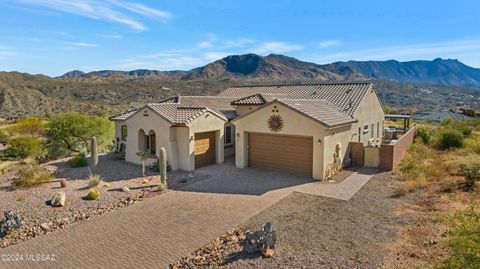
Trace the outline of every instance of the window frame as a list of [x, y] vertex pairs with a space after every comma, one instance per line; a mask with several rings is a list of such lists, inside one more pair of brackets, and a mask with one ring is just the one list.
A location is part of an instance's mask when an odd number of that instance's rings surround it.
[[122, 125], [121, 127], [121, 131], [120, 138], [121, 136], [121, 141], [126, 141], [128, 134], [128, 129], [126, 125]]

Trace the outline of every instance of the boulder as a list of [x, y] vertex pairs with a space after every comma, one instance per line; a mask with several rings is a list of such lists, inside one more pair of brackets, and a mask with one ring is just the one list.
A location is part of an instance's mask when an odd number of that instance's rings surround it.
[[254, 232], [248, 231], [247, 230], [246, 237], [242, 242], [243, 247], [246, 252], [251, 254], [260, 252], [265, 253], [268, 249], [272, 249], [275, 247], [276, 239], [276, 232], [272, 228], [271, 222], [265, 223], [267, 224], [262, 225], [262, 229]]
[[65, 192], [57, 192], [52, 198], [50, 202], [50, 205], [53, 207], [60, 207], [65, 205], [65, 202], [66, 196]]
[[66, 188], [67, 186], [67, 180], [63, 179], [61, 181], [60, 179], [60, 184], [61, 188]]
[[23, 223], [23, 222], [19, 215], [14, 211], [4, 211], [4, 217], [0, 222], [0, 238], [4, 237], [11, 230], [19, 228]]
[[122, 187], [122, 191], [124, 192], [128, 192], [131, 190], [127, 187]]

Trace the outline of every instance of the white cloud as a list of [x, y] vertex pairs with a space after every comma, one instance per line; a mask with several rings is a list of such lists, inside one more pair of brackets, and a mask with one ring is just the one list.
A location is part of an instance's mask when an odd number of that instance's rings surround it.
[[448, 58], [456, 58], [467, 53], [474, 55], [478, 55], [480, 52], [480, 39], [464, 39], [462, 40], [455, 40], [433, 43], [425, 43], [375, 48], [361, 50], [340, 52], [317, 57], [315, 60], [322, 63], [336, 61], [359, 60], [385, 60], [394, 59], [402, 61], [425, 59], [431, 59], [439, 57]]
[[91, 43], [79, 42], [74, 42], [72, 43], [68, 43], [69, 45], [79, 47], [100, 47], [98, 46], [100, 45]]
[[244, 47], [249, 44], [255, 43], [256, 42], [252, 39], [244, 38], [238, 38], [240, 39], [229, 40], [225, 41], [224, 44], [223, 48], [228, 48], [237, 47], [241, 48]]
[[203, 49], [209, 48], [213, 47], [214, 43], [219, 39], [213, 34], [209, 34], [207, 40], [203, 41], [198, 44], [198, 48]]
[[303, 49], [303, 46], [299, 45], [282, 42], [265, 42], [256, 47], [251, 50], [254, 53], [260, 54], [279, 53], [283, 53], [287, 52], [300, 50]]
[[101, 36], [105, 38], [116, 39], [122, 39], [123, 37], [123, 35], [117, 34], [105, 34], [107, 35], [103, 35]]
[[318, 45], [319, 48], [327, 48], [337, 46], [341, 44], [341, 41], [337, 40], [324, 40], [326, 41], [321, 41]]
[[139, 14], [156, 19], [165, 20], [169, 20], [172, 16], [172, 14], [168, 12], [152, 8], [141, 4], [124, 2], [113, 0], [109, 0], [113, 3], [118, 6], [128, 10], [135, 13]]
[[139, 4], [122, 1], [110, 0], [112, 1], [82, 0], [18, 0], [21, 2], [46, 8], [62, 12], [69, 13], [93, 19], [109, 21], [126, 25], [135, 30], [142, 31], [148, 30], [144, 24], [132, 18], [125, 12], [131, 12], [152, 18], [166, 20], [172, 17], [170, 13]]

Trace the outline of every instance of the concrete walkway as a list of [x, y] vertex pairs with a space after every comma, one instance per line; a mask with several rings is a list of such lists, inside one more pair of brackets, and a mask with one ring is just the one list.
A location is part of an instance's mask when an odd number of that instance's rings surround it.
[[347, 201], [355, 195], [370, 179], [374, 175], [378, 172], [378, 169], [364, 167], [359, 169], [353, 174], [348, 177], [341, 182], [338, 183], [334, 182], [317, 182], [297, 187], [295, 190], [299, 192], [326, 197], [343, 200]]
[[[7, 248], [0, 249], [0, 255], [8, 254], [19, 255], [55, 254], [55, 261], [27, 261], [7, 262], [0, 260], [0, 268], [165, 268], [169, 263], [186, 255], [232, 228], [244, 222], [254, 215], [267, 208], [293, 191], [298, 191], [340, 199], [347, 200], [362, 187], [372, 175], [360, 171], [338, 184], [324, 183], [313, 183], [307, 178], [277, 172], [252, 169], [238, 169], [228, 163], [202, 168], [202, 171], [212, 174], [212, 178], [187, 186], [183, 191], [172, 191], [119, 210], [113, 211], [67, 228], [34, 238]], [[339, 191], [347, 194], [334, 194]]]

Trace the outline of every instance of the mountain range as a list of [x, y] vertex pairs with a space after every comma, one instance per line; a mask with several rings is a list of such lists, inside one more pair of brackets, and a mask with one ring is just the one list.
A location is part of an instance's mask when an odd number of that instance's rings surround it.
[[398, 109], [442, 110], [462, 106], [467, 106], [480, 110], [480, 70], [466, 65], [456, 60], [436, 59], [432, 61], [412, 61], [408, 62], [388, 61], [359, 61], [337, 62], [323, 65], [301, 61], [291, 57], [273, 54], [266, 56], [251, 54], [228, 56], [201, 67], [186, 71], [162, 71], [142, 69], [130, 71], [102, 70], [87, 73], [75, 70], [54, 78], [43, 75], [33, 75], [16, 72], [0, 72], [0, 117], [20, 115], [38, 115], [45, 112], [79, 111], [91, 113], [112, 113], [141, 105], [147, 102], [154, 102], [173, 95], [214, 95], [232, 85], [335, 82], [336, 81], [373, 81], [383, 103]]
[[288, 80], [292, 79], [330, 81], [359, 80], [387, 80], [402, 83], [425, 83], [470, 88], [480, 88], [480, 70], [466, 65], [455, 59], [444, 59], [438, 58], [431, 61], [423, 60], [401, 62], [393, 60], [383, 61], [359, 61], [337, 62], [323, 65], [301, 61], [292, 57], [282, 55], [272, 54], [263, 57], [255, 54], [247, 54], [243, 55], [231, 55], [201, 67], [186, 71], [161, 71], [144, 69], [128, 71], [105, 70], [86, 73], [77, 70], [71, 71], [60, 77], [64, 78], [125, 76], [136, 77], [155, 76], [162, 77], [179, 78], [183, 80], [202, 79], [229, 79], [233, 80], [250, 79], [273, 80]]

